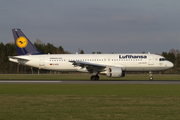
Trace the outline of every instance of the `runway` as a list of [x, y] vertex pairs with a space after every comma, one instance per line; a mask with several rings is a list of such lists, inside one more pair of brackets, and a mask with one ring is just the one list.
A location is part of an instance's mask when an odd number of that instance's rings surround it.
[[162, 84], [168, 84], [173, 85], [177, 84], [178, 85], [180, 84], [180, 80], [159, 80], [157, 81], [153, 80], [155, 81], [141, 80], [108, 80], [110, 81], [104, 80], [95, 81], [85, 80], [58, 80], [60, 81], [56, 80], [54, 81], [48, 80], [0, 80], [0, 84], [157, 84], [155, 85]]

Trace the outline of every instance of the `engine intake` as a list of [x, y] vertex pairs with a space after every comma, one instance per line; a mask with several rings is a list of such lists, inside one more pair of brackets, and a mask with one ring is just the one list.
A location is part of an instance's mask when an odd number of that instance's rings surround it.
[[116, 78], [123, 77], [125, 76], [125, 72], [121, 70], [123, 69], [122, 68], [114, 67], [112, 68], [108, 68], [106, 71], [107, 78], [108, 77]]

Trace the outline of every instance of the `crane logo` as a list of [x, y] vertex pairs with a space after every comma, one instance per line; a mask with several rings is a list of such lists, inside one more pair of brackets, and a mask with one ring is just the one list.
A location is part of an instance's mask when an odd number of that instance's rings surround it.
[[20, 48], [25, 48], [27, 46], [28, 42], [28, 41], [25, 37], [21, 36], [16, 40], [16, 45]]

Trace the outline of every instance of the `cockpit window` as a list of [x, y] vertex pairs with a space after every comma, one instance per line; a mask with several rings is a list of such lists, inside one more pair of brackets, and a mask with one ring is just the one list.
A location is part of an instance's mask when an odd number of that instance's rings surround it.
[[159, 61], [167, 61], [167, 59], [165, 58], [160, 58]]

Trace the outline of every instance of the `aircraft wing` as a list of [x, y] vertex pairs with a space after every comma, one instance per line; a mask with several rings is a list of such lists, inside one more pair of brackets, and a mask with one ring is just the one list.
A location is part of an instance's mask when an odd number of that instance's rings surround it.
[[105, 65], [92, 63], [81, 61], [68, 61], [73, 63], [72, 64], [75, 66], [81, 66], [79, 67], [85, 68], [91, 73], [95, 73], [103, 71], [106, 67]]

